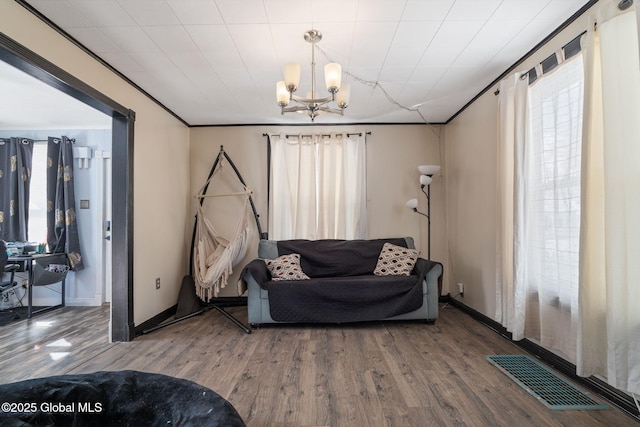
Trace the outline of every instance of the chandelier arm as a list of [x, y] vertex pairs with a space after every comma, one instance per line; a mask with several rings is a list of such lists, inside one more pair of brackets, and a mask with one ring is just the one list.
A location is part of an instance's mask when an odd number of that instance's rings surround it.
[[309, 108], [308, 108], [304, 106], [293, 106], [291, 107], [282, 107], [282, 110], [281, 108], [282, 113], [295, 112], [308, 112], [310, 111]]
[[303, 98], [292, 94], [291, 99], [292, 100], [301, 103], [305, 104], [318, 103], [327, 103], [335, 100], [334, 96], [330, 96], [323, 98]]

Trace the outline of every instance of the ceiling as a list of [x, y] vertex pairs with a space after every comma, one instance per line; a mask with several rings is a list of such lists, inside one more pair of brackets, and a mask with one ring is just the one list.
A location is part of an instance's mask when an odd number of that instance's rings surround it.
[[311, 45], [303, 40], [304, 31], [314, 28], [324, 33], [316, 48], [317, 86], [324, 92], [322, 72], [325, 63], [332, 61], [342, 64], [343, 80], [351, 83], [351, 101], [343, 116], [326, 115], [316, 118], [317, 123], [444, 123], [500, 75], [589, 1], [587, 0], [90, 0], [27, 0], [26, 2], [160, 102], [189, 125], [250, 124], [298, 124], [311, 122], [308, 117], [298, 114], [281, 115], [275, 100], [275, 82], [282, 79], [282, 68], [286, 62], [298, 62], [303, 66], [299, 95], [304, 95], [310, 88], [311, 66]]
[[67, 95], [47, 84], [0, 60], [0, 91], [3, 100], [12, 100], [8, 102], [0, 102], [0, 130], [55, 129], [111, 129], [112, 119], [105, 114], [72, 97]]

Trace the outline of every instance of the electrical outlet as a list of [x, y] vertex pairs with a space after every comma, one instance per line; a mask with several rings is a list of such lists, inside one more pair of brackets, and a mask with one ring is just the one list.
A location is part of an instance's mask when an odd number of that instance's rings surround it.
[[457, 283], [458, 293], [460, 296], [464, 297], [464, 287], [463, 283]]
[[156, 278], [155, 284], [156, 288], [156, 289], [160, 289], [161, 285], [161, 283], [160, 278]]

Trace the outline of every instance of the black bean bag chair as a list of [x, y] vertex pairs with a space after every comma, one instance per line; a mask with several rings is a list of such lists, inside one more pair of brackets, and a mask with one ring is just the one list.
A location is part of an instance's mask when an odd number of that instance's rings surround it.
[[214, 391], [191, 381], [158, 374], [130, 371], [101, 371], [96, 373], [47, 377], [0, 385], [0, 426], [7, 426], [199, 426], [241, 427], [246, 425], [233, 406]]

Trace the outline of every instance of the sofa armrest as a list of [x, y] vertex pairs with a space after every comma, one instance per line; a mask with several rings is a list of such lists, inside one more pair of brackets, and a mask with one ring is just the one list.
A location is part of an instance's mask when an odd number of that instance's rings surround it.
[[244, 267], [242, 271], [240, 276], [246, 281], [245, 276], [250, 275], [256, 283], [262, 286], [262, 284], [271, 280], [271, 274], [265, 263], [262, 259], [254, 259], [248, 264]]
[[[412, 274], [418, 275], [420, 280], [425, 280], [428, 284], [428, 282], [433, 281], [434, 276], [437, 276], [435, 283], [437, 289], [436, 291], [438, 298], [441, 294], [442, 282], [442, 273], [443, 269], [440, 263], [422, 258], [418, 258], [414, 267]], [[426, 280], [428, 275], [430, 280]]]

